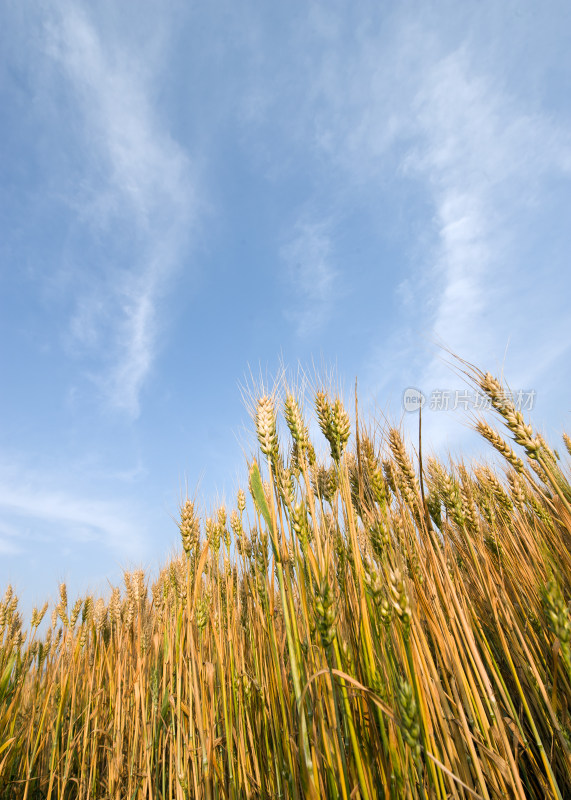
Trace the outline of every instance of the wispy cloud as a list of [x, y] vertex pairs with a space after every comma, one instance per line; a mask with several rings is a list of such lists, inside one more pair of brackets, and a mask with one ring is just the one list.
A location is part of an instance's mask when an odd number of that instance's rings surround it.
[[434, 220], [438, 241], [429, 269], [434, 305], [432, 327], [435, 334], [467, 357], [477, 358], [490, 353], [496, 345], [505, 346], [510, 331], [518, 331], [525, 320], [525, 309], [511, 300], [513, 286], [517, 284], [517, 239], [527, 235], [519, 220], [525, 219], [546, 190], [546, 182], [551, 174], [564, 173], [568, 168], [570, 152], [564, 138], [550, 120], [523, 112], [510, 94], [495, 87], [493, 76], [480, 73], [466, 49], [461, 48], [437, 62], [428, 70], [416, 96], [414, 105], [420, 137], [419, 145], [406, 157], [405, 166], [427, 183], [432, 192], [436, 212]]
[[[545, 113], [530, 97], [503, 44], [511, 23], [486, 9], [487, 23], [474, 17], [468, 30], [454, 15], [437, 29], [431, 17], [412, 19], [408, 11], [395, 12], [381, 27], [372, 23], [356, 31], [349, 70], [346, 37], [335, 31], [321, 41], [317, 59], [306, 65], [304, 75], [311, 75], [303, 106], [306, 136], [345, 179], [336, 204], [351, 204], [355, 195], [364, 192], [387, 199], [393, 189], [422, 196], [425, 205], [422, 224], [417, 219], [415, 232], [423, 244], [411, 245], [408, 261], [400, 260], [397, 296], [386, 293], [381, 310], [393, 320], [393, 340], [371, 344], [369, 373], [376, 374], [376, 391], [405, 386], [412, 375], [435, 386], [451, 373], [434, 350], [438, 340], [463, 356], [495, 369], [510, 341], [517, 361], [515, 379], [527, 384], [535, 380], [546, 350], [561, 350], [562, 315], [548, 313], [569, 281], [559, 274], [554, 283], [541, 276], [542, 265], [533, 264], [528, 253], [539, 243], [533, 233], [540, 209], [548, 208], [552, 183], [570, 175], [571, 154], [565, 122]], [[540, 331], [532, 322], [541, 303], [543, 324]], [[485, 39], [488, 23], [498, 40]], [[303, 53], [310, 50], [302, 32]]]
[[320, 329], [328, 319], [334, 297], [333, 288], [335, 273], [333, 265], [331, 236], [328, 223], [300, 220], [296, 225], [288, 242], [282, 248], [281, 254], [286, 267], [286, 273], [293, 300], [285, 312], [287, 318], [293, 322], [298, 336], [304, 337]]
[[17, 555], [22, 552], [21, 547], [15, 542], [19, 537], [20, 533], [19, 529], [15, 526], [8, 523], [3, 520], [0, 520], [0, 554], [5, 555]]
[[71, 107], [61, 111], [81, 120], [79, 135], [84, 158], [74, 200], [79, 220], [105, 241], [108, 263], [98, 264], [89, 278], [82, 276], [83, 289], [79, 294], [70, 330], [78, 346], [103, 362], [95, 377], [113, 405], [135, 416], [138, 412], [140, 392], [156, 355], [157, 340], [161, 327], [158, 310], [184, 251], [196, 209], [195, 182], [189, 158], [164, 127], [153, 101], [152, 71], [148, 65], [149, 54], [146, 48], [137, 49], [121, 39], [116, 28], [111, 36], [98, 30], [93, 8], [90, 13], [80, 5], [60, 2], [47, 29], [46, 49], [72, 91]]
[[[21, 517], [27, 529], [33, 528], [35, 522], [58, 528], [58, 537], [77, 544], [91, 540], [99, 541], [103, 547], [122, 558], [143, 558], [148, 547], [140, 526], [140, 520], [135, 519], [129, 509], [116, 502], [95, 499], [52, 486], [47, 488], [44, 480], [33, 480], [28, 477], [27, 481], [22, 480], [17, 485], [1, 478], [0, 483], [0, 510], [4, 518], [0, 524], [0, 534], [6, 535], [0, 547], [3, 551], [13, 553], [22, 552], [24, 538], [18, 525], [6, 522], [6, 517]], [[17, 546], [11, 538], [19, 540]]]

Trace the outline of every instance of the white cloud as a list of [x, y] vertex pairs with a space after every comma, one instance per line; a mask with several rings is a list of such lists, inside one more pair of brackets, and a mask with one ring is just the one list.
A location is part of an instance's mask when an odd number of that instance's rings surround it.
[[19, 536], [20, 531], [17, 526], [10, 524], [4, 520], [0, 520], [0, 554], [7, 555], [17, 555], [22, 552], [21, 548], [17, 545], [15, 541]]
[[287, 276], [294, 298], [292, 303], [286, 312], [286, 316], [294, 322], [298, 336], [304, 337], [318, 330], [328, 319], [334, 297], [333, 290], [335, 271], [332, 265], [332, 243], [327, 223], [301, 220], [297, 223], [288, 242], [282, 249], [282, 257], [286, 265]]
[[[0, 511], [12, 519], [16, 516], [24, 519], [28, 530], [34, 526], [34, 521], [56, 527], [58, 538], [63, 536], [73, 542], [84, 542], [91, 539], [97, 539], [109, 550], [122, 557], [139, 557], [146, 552], [146, 543], [143, 537], [139, 520], [135, 519], [128, 509], [117, 503], [89, 498], [54, 487], [46, 488], [44, 480], [20, 481], [17, 486], [3, 480], [0, 484]], [[0, 533], [9, 534], [22, 542], [22, 533], [17, 525], [1, 520]], [[4, 545], [10, 549], [3, 552], [22, 552], [21, 546], [15, 546], [10, 540], [4, 540]]]
[[11, 542], [7, 540], [0, 538], [0, 554], [5, 555], [18, 555], [22, 551], [18, 547]]
[[85, 157], [74, 201], [79, 218], [109, 244], [110, 264], [98, 264], [89, 276], [82, 276], [82, 286], [70, 330], [80, 350], [88, 348], [105, 363], [95, 377], [113, 405], [135, 416], [138, 412], [140, 391], [155, 359], [160, 323], [157, 311], [188, 240], [188, 230], [195, 212], [194, 179], [188, 157], [169, 134], [153, 104], [153, 82], [148, 48], [129, 46], [116, 31], [104, 37], [91, 16], [81, 6], [61, 2], [47, 30], [47, 52], [60, 68], [72, 93], [72, 107], [60, 113], [80, 114], [81, 146]]
[[372, 345], [368, 372], [377, 391], [406, 385], [412, 374], [428, 388], [445, 387], [457, 381], [439, 355], [434, 356], [435, 342], [440, 341], [466, 358], [492, 369], [500, 366], [506, 347], [511, 341], [511, 366], [525, 386], [535, 383], [546, 348], [561, 351], [562, 319], [546, 310], [557, 307], [559, 290], [541, 276], [542, 265], [531, 262], [526, 251], [547, 234], [544, 229], [535, 240], [533, 230], [538, 211], [550, 201], [550, 182], [570, 177], [571, 152], [566, 125], [533, 102], [502, 41], [509, 35], [509, 15], [493, 19], [493, 43], [483, 37], [486, 25], [472, 17], [467, 28], [454, 17], [436, 28], [432, 19], [413, 18], [404, 10], [388, 17], [383, 27], [372, 24], [356, 29], [350, 55], [343, 34], [324, 42], [317, 61], [305, 66], [310, 79], [303, 108], [306, 132], [317, 149], [345, 176], [345, 198], [336, 196], [338, 207], [351, 203], [354, 195], [364, 191], [388, 199], [393, 186], [402, 192], [405, 177], [432, 206], [432, 217], [426, 215], [421, 232], [424, 248], [414, 245], [409, 263], [401, 261], [397, 295], [407, 301], [394, 304], [391, 297], [382, 298], [381, 312], [393, 318], [392, 340]]
[[[510, 335], [524, 333], [529, 312], [538, 298], [530, 294], [524, 301], [515, 297], [519, 270], [516, 261], [524, 255], [518, 248], [518, 241], [529, 235], [522, 220], [530, 218], [535, 203], [540, 202], [551, 173], [565, 174], [569, 161], [569, 149], [557, 128], [549, 119], [523, 112], [509, 93], [495, 87], [493, 75], [481, 74], [465, 49], [460, 49], [439, 61], [427, 71], [416, 98], [420, 143], [407, 160], [407, 166], [431, 187], [436, 211], [434, 222], [438, 238], [432, 262], [428, 262], [429, 275], [422, 285], [424, 291], [428, 290], [434, 310], [430, 322], [433, 334], [464, 357], [482, 363], [505, 349]], [[433, 379], [444, 370], [433, 360], [425, 372]], [[544, 334], [552, 325], [547, 319]]]

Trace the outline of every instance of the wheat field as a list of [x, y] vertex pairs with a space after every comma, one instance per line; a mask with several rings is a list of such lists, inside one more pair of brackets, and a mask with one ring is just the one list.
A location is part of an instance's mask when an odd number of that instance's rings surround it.
[[[201, 519], [196, 501], [183, 501], [179, 520], [182, 548], [152, 583], [142, 571], [129, 571], [108, 598], [81, 597], [71, 602], [62, 583], [56, 607], [35, 610], [26, 629], [11, 586], [0, 603], [0, 797], [6, 800], [64, 798], [183, 800], [190, 798], [484, 798], [571, 798], [571, 627], [568, 604], [571, 594], [571, 490], [567, 465], [571, 442], [565, 434], [560, 455], [524, 419], [496, 378], [466, 365], [466, 376], [490, 401], [498, 425], [472, 420], [497, 457], [480, 464], [448, 463], [424, 456], [417, 444], [406, 445], [399, 430], [351, 416], [336, 393], [320, 389], [305, 399], [285, 385], [256, 399], [253, 413], [260, 454], [249, 462], [249, 485], [238, 493], [234, 510], [221, 507]], [[308, 432], [314, 418], [329, 449], [325, 459]]]

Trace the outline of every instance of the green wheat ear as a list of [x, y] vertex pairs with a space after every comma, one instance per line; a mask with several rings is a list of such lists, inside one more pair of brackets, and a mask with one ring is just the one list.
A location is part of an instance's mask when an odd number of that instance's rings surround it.
[[17, 658], [16, 654], [13, 654], [9, 659], [0, 679], [0, 700], [4, 699], [8, 692], [8, 688], [12, 674]]
[[267, 503], [257, 462], [254, 461], [250, 469], [250, 486], [253, 498], [256, 504], [263, 516], [267, 524], [270, 531], [272, 531], [272, 525], [270, 512]]

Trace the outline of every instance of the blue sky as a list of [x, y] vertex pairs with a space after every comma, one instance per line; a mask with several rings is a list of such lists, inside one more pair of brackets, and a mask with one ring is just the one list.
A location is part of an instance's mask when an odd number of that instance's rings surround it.
[[[128, 567], [156, 568], [179, 543], [174, 518], [186, 483], [208, 513], [219, 499], [232, 504], [254, 442], [240, 387], [281, 369], [334, 372], [349, 396], [357, 375], [362, 405], [407, 426], [413, 417], [402, 413], [402, 393], [407, 386], [455, 391], [465, 386], [449, 367], [438, 343], [498, 374], [503, 368], [512, 388], [537, 391], [532, 418], [551, 438], [570, 428], [571, 146], [571, 8], [567, 2], [419, 2], [189, 3], [167, 0], [81, 2], [10, 0], [0, 10], [0, 327], [0, 583], [13, 582], [27, 606], [56, 594], [58, 581], [67, 580], [70, 593], [104, 589]], [[476, 447], [464, 415], [426, 409], [425, 438], [438, 451], [469, 452]]]

